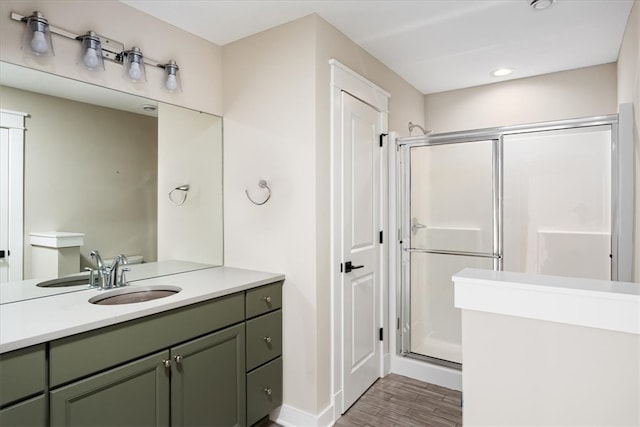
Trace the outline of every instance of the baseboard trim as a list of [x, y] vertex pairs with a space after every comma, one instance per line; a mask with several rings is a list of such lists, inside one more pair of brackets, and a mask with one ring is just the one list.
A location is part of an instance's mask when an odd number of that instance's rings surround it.
[[333, 425], [334, 421], [334, 406], [331, 404], [318, 415], [313, 415], [288, 405], [284, 405], [272, 412], [270, 418], [279, 424], [285, 427], [329, 427]]
[[462, 375], [461, 371], [445, 367], [435, 365], [401, 356], [392, 356], [391, 361], [391, 372], [397, 374], [456, 390], [462, 391]]

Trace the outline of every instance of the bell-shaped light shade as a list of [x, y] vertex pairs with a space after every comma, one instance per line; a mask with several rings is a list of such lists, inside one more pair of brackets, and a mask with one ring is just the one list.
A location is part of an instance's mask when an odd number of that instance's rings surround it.
[[54, 54], [48, 22], [39, 11], [35, 11], [31, 16], [27, 17], [25, 29], [23, 34], [22, 47], [23, 50], [37, 56], [53, 56]]
[[171, 92], [182, 91], [179, 70], [177, 63], [172, 59], [169, 63], [164, 65], [165, 73], [165, 78], [163, 83], [163, 87], [166, 91]]
[[126, 78], [133, 82], [145, 82], [146, 80], [145, 70], [143, 57], [142, 53], [139, 48], [133, 47], [131, 50], [126, 52], [124, 67], [124, 73]]
[[87, 69], [93, 71], [104, 71], [104, 62], [100, 38], [93, 32], [89, 31], [87, 34], [81, 37], [82, 46], [80, 51], [79, 64], [81, 64]]

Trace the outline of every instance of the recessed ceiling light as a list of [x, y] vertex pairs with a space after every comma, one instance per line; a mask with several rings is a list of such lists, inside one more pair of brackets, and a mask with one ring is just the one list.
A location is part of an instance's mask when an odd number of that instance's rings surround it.
[[554, 4], [555, 0], [529, 0], [529, 5], [535, 10], [543, 10], [548, 8]]
[[497, 77], [503, 77], [509, 75], [513, 72], [513, 70], [509, 68], [501, 68], [494, 70], [491, 74], [492, 76]]

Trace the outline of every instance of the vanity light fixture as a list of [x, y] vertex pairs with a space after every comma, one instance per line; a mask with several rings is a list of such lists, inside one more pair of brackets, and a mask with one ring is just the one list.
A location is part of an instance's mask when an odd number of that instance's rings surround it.
[[172, 92], [176, 91], [181, 90], [181, 85], [179, 72], [179, 68], [175, 60], [170, 60], [169, 63], [162, 65], [165, 70], [165, 76], [164, 87], [167, 91]]
[[143, 55], [141, 51], [138, 47], [133, 47], [132, 49], [124, 53], [124, 72], [128, 79], [135, 83], [136, 82], [142, 82], [146, 81], [145, 66], [144, 59]]
[[23, 17], [26, 24], [23, 35], [22, 44], [22, 49], [37, 56], [53, 56], [54, 54], [49, 23], [40, 12], [34, 11], [32, 15], [28, 17]]
[[82, 47], [80, 53], [80, 61], [88, 70], [95, 71], [104, 71], [104, 64], [102, 48], [100, 39], [95, 32], [89, 31], [85, 36], [79, 36]]
[[141, 49], [135, 46], [128, 50], [122, 43], [91, 31], [83, 35], [79, 35], [61, 28], [50, 25], [41, 12], [36, 11], [30, 16], [25, 16], [11, 11], [10, 19], [26, 24], [22, 44], [23, 50], [32, 54], [40, 56], [53, 56], [53, 48], [51, 40], [51, 33], [81, 42], [78, 64], [92, 71], [105, 71], [104, 59], [124, 66], [123, 76], [133, 82], [146, 82], [145, 64], [155, 68], [164, 69], [162, 85], [168, 92], [175, 92], [181, 90], [179, 68], [175, 60], [171, 60], [167, 63], [154, 60], [143, 55]]
[[509, 68], [500, 68], [493, 71], [492, 71], [491, 75], [495, 77], [504, 77], [509, 75], [513, 73], [513, 70]]

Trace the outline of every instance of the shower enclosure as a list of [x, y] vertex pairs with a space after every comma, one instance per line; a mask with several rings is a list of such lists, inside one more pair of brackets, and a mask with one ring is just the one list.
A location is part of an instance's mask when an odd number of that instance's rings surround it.
[[397, 138], [398, 156], [397, 172], [400, 261], [400, 353], [459, 368], [462, 359], [460, 312], [454, 306], [454, 288], [450, 276], [467, 267], [601, 279], [616, 279], [630, 267], [618, 263], [619, 234], [631, 231], [619, 221], [619, 156], [617, 144], [617, 115], [586, 119], [402, 138]]

